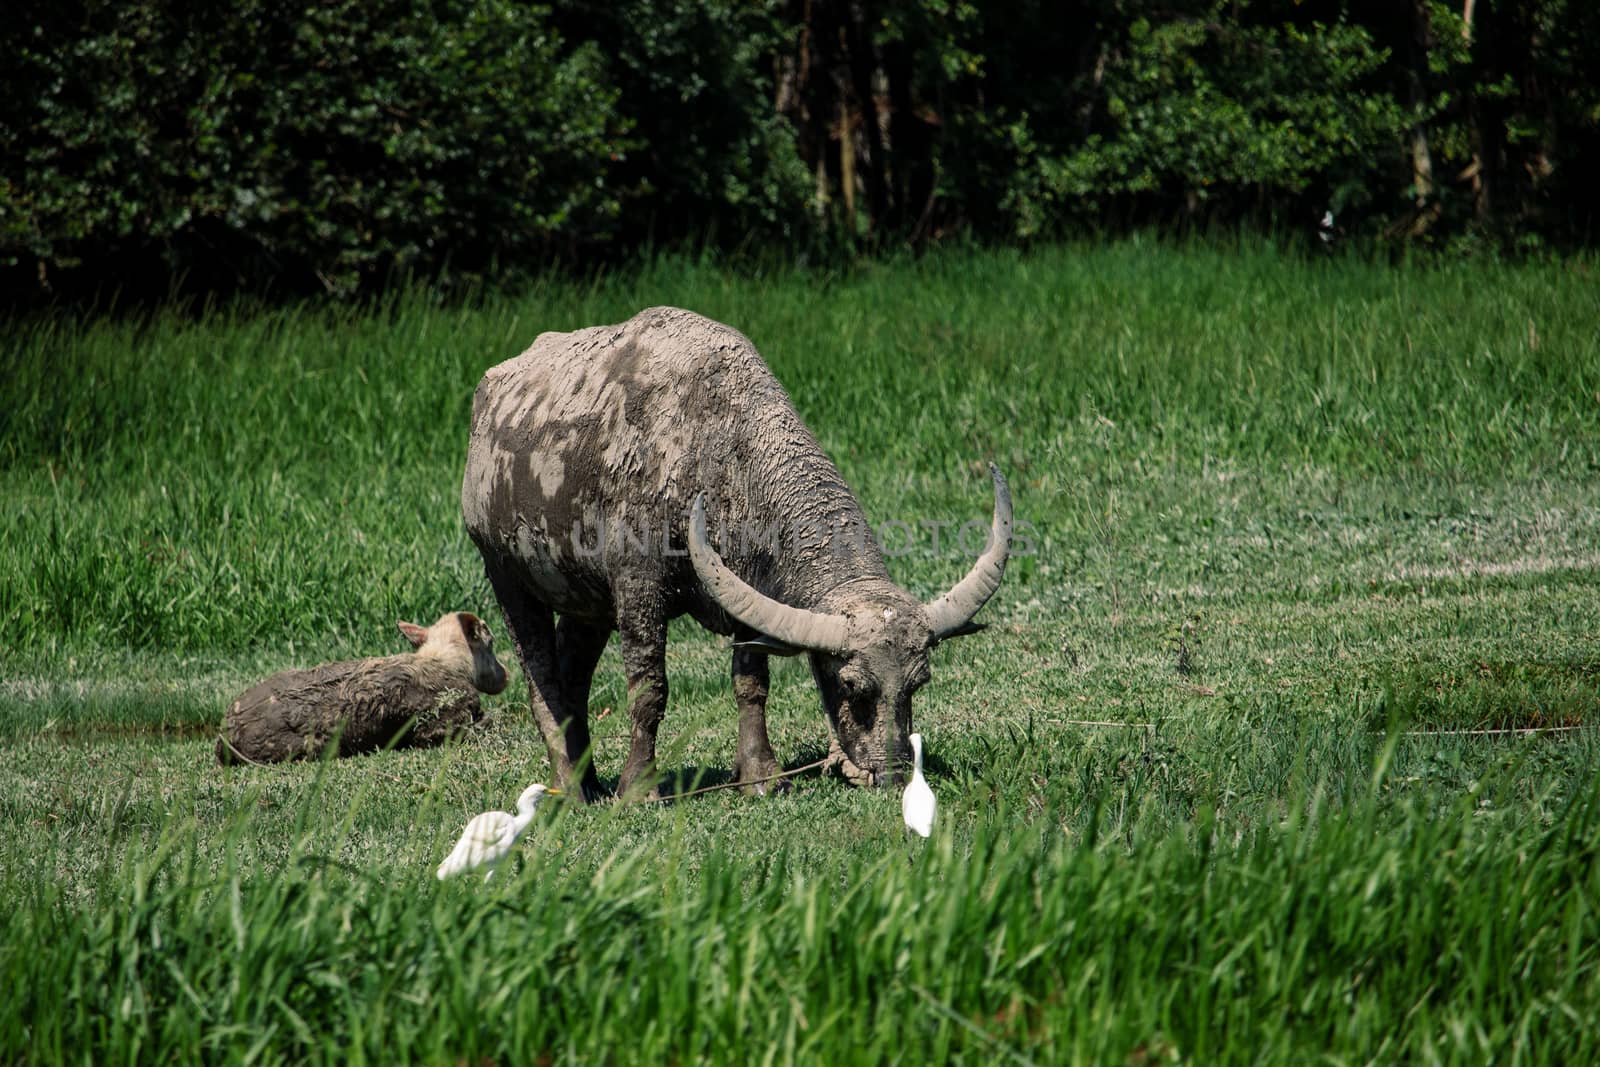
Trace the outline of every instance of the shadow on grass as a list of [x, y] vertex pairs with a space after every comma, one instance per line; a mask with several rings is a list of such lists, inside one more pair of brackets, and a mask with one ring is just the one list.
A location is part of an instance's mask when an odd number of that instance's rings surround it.
[[1463, 664], [1418, 664], [1384, 678], [1382, 699], [1374, 706], [1370, 725], [1375, 729], [1440, 730], [1536, 730], [1569, 729], [1600, 720], [1600, 662], [1498, 661], [1474, 660]]
[[[660, 796], [663, 801], [686, 800], [699, 792], [713, 790], [736, 791], [735, 777], [732, 769], [723, 767], [704, 767], [689, 765], [662, 774], [658, 784]], [[812, 744], [800, 747], [783, 767], [783, 772], [790, 777], [766, 783], [769, 788], [785, 789], [785, 782], [825, 776], [824, 768], [809, 767], [827, 755], [828, 747]], [[602, 779], [602, 784], [614, 793], [616, 783], [614, 779]]]

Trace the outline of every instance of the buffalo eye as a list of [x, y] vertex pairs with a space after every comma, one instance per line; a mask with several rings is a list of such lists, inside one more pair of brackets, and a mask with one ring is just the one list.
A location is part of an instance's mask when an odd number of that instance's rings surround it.
[[852, 670], [842, 670], [837, 676], [840, 688], [847, 697], [855, 698], [863, 694], [867, 688], [866, 677], [859, 672]]

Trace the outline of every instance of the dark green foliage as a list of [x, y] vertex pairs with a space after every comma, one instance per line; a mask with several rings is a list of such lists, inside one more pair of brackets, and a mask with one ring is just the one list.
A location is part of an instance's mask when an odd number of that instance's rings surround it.
[[118, 283], [117, 266], [201, 272], [203, 287], [276, 275], [293, 288], [313, 278], [337, 293], [399, 268], [480, 267], [496, 257], [542, 256], [554, 246], [604, 239], [620, 210], [620, 191], [607, 185], [608, 168], [630, 144], [593, 44], [566, 45], [553, 31], [543, 9], [495, 0], [465, 0], [219, 5], [88, 3], [38, 6], [27, 17], [7, 19], [0, 127], [0, 251], [9, 267], [35, 267], [43, 284], [54, 271], [84, 266], [92, 278]]
[[[883, 27], [874, 45], [893, 88], [895, 48], [908, 47], [918, 56], [907, 97], [940, 120], [927, 155], [940, 177], [936, 216], [1007, 240], [1060, 233], [1063, 227], [1114, 227], [1149, 221], [1189, 225], [1245, 221], [1306, 229], [1331, 208], [1338, 231], [1430, 240], [1485, 236], [1524, 244], [1584, 244], [1594, 240], [1592, 198], [1580, 191], [1600, 164], [1599, 10], [1571, 0], [1524, 5], [1482, 1], [1465, 36], [1461, 4], [1348, 0], [1182, 0], [1158, 3], [1012, 3], [992, 14], [962, 5], [880, 3]], [[1416, 169], [1430, 155], [1431, 177]], [[890, 103], [893, 122], [905, 108]]]
[[1304, 218], [1329, 205], [1330, 188], [1363, 188], [1404, 123], [1396, 103], [1381, 95], [1363, 96], [1358, 88], [1384, 58], [1367, 32], [1357, 27], [1254, 27], [1195, 19], [1155, 25], [1139, 19], [1109, 51], [1120, 58], [1107, 64], [1089, 135], [1062, 142], [1053, 129], [1018, 125], [1010, 135], [1018, 149], [1018, 176], [1007, 201], [1017, 233], [1028, 235], [1069, 211], [1095, 216], [1118, 202], [1201, 217], [1282, 209], [1313, 190]]
[[637, 240], [720, 237], [730, 244], [754, 238], [796, 240], [805, 221], [806, 174], [795, 152], [794, 131], [774, 107], [774, 57], [790, 49], [793, 31], [774, 11], [776, 5], [745, 0], [567, 0], [554, 8], [554, 22], [569, 39], [591, 41], [607, 59], [608, 78], [619, 90], [618, 108], [632, 122], [639, 149], [617, 163], [614, 180], [640, 194], [628, 216], [628, 237]]
[[1470, 41], [1461, 38], [1458, 6], [1430, 0], [1428, 70], [1426, 81], [1441, 235], [1480, 234], [1522, 247], [1594, 242], [1600, 233], [1594, 192], [1600, 157], [1600, 6], [1581, 0], [1479, 3]]
[[17, 296], [78, 288], [260, 287], [352, 293], [400, 273], [456, 280], [688, 241], [774, 253], [919, 245], [956, 232], [1012, 243], [1094, 228], [1264, 226], [1310, 233], [1327, 210], [1337, 232], [1451, 248], [1586, 246], [1596, 236], [1590, 177], [1600, 167], [1600, 9], [1585, 0], [1479, 1], [1468, 24], [1461, 4], [1427, 0], [1070, 0], [982, 6], [939, 0], [714, 0], [556, 0], [547, 8], [497, 0], [418, 0], [206, 6], [33, 0], [0, 26], [0, 266]]

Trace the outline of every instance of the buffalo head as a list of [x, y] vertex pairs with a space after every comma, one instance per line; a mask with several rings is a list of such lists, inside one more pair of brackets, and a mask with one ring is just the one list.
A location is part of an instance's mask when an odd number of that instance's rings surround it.
[[749, 644], [774, 654], [808, 653], [828, 717], [844, 754], [874, 783], [901, 783], [910, 756], [911, 696], [930, 680], [929, 653], [940, 641], [980, 630], [971, 620], [999, 587], [1008, 556], [1012, 521], [1011, 501], [1004, 477], [991, 464], [995, 501], [988, 545], [965, 577], [944, 595], [924, 605], [892, 582], [871, 575], [846, 580], [818, 596], [819, 611], [789, 606], [763, 594], [733, 573], [708, 542], [703, 495], [694, 501], [688, 541], [693, 567], [708, 593], [727, 614], [761, 635]]

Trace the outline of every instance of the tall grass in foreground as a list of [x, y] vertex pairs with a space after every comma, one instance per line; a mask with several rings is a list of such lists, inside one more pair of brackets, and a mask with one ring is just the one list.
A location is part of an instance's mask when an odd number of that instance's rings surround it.
[[1600, 1007], [1600, 796], [1591, 782], [1563, 800], [1546, 822], [1467, 797], [1439, 813], [1389, 790], [1380, 771], [1365, 798], [1337, 810], [1315, 789], [1290, 796], [1280, 823], [1236, 835], [1205, 809], [1192, 825], [1131, 854], [1003, 810], [926, 843], [885, 840], [880, 858], [835, 873], [795, 868], [779, 856], [758, 869], [726, 847], [688, 855], [679, 832], [576, 871], [542, 866], [561, 821], [534, 832], [524, 870], [440, 886], [421, 868], [394, 881], [326, 859], [313, 828], [303, 825], [282, 871], [264, 878], [246, 868], [248, 815], [218, 855], [193, 847], [193, 827], [176, 821], [150, 852], [109, 837], [89, 908], [66, 897], [45, 872], [7, 868], [0, 885], [11, 905], [0, 924], [0, 978], [16, 993], [0, 1022], [0, 1058], [30, 1062], [130, 1062], [867, 1063], [1373, 1062], [1590, 1062], [1600, 1050], [1592, 1021]]

